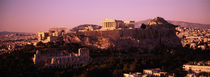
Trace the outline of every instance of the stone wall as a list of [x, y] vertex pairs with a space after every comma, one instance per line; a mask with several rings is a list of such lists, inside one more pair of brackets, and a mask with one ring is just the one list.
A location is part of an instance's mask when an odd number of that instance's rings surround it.
[[133, 49], [143, 49], [152, 50], [156, 47], [160, 46], [161, 45], [165, 45], [169, 47], [174, 47], [181, 46], [181, 44], [180, 40], [176, 35], [175, 25], [168, 23], [167, 21], [160, 17], [157, 17], [153, 19], [146, 25], [146, 28], [142, 29], [144, 28], [125, 29], [117, 30], [119, 29], [113, 30], [97, 31], [93, 31], [77, 32], [76, 34], [72, 35], [73, 34], [67, 35], [65, 36], [64, 40], [67, 42], [81, 43], [83, 45], [94, 47], [102, 49], [106, 49], [110, 47], [118, 49], [126, 50]]
[[90, 61], [91, 59], [89, 55], [89, 49], [85, 48], [79, 48], [78, 53], [71, 53], [64, 51], [66, 50], [62, 51], [54, 49], [46, 50], [39, 50], [41, 51], [37, 50], [36, 53], [37, 54], [34, 54], [33, 60], [34, 64], [39, 65], [37, 66], [41, 66], [45, 68], [66, 68], [71, 67], [75, 68], [79, 67], [83, 65], [87, 65]]
[[[175, 30], [176, 29], [161, 29], [161, 30], [153, 28], [142, 29], [140, 28], [135, 28], [137, 29], [132, 29], [116, 30], [98, 31], [93, 31], [77, 32], [74, 36], [70, 36], [65, 38], [66, 41], [71, 42], [75, 42], [80, 43], [84, 45], [98, 48], [102, 49], [106, 49], [112, 46], [113, 47], [117, 49], [120, 49], [127, 50], [131, 48], [138, 48], [143, 49], [152, 50], [156, 47], [161, 44], [166, 45], [170, 47], [176, 47], [180, 45], [181, 45], [180, 40], [176, 35]], [[77, 41], [74, 40], [77, 39]]]

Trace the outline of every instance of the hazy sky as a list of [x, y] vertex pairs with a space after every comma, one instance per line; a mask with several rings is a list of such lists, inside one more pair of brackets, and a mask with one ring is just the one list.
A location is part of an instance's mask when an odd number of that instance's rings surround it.
[[58, 26], [65, 26], [69, 28], [82, 24], [94, 24], [101, 25], [101, 20], [108, 18], [126, 20], [133, 20], [137, 21], [141, 20], [155, 18], [153, 17], [159, 16], [169, 20], [174, 20], [192, 22], [199, 23], [210, 24], [210, 0], [0, 0], [0, 31], [4, 31], [27, 32], [32, 32], [43, 31], [48, 30], [49, 27]]

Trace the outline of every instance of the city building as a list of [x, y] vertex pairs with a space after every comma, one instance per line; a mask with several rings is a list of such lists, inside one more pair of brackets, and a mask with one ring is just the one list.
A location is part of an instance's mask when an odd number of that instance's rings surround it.
[[160, 68], [155, 68], [153, 69], [145, 69], [144, 68], [143, 73], [146, 74], [154, 76], [158, 76], [158, 77], [162, 76], [166, 76], [167, 72], [161, 72]]
[[188, 77], [197, 77], [199, 76], [194, 73], [189, 73], [185, 76]]
[[154, 73], [160, 72], [161, 71], [160, 68], [155, 68], [153, 69], [145, 69], [144, 68], [143, 73], [147, 74], [151, 74], [152, 75]]
[[41, 41], [47, 39], [47, 38], [49, 35], [49, 33], [47, 32], [38, 32], [38, 41]]
[[177, 32], [177, 36], [181, 39], [181, 44], [182, 42], [183, 47], [186, 46], [188, 46], [193, 49], [197, 49], [200, 48], [202, 50], [209, 50], [210, 48], [210, 43], [209, 45], [210, 41], [209, 37], [210, 32], [209, 29], [196, 28], [190, 27], [191, 28], [187, 27], [189, 28], [185, 27], [180, 27], [180, 26], [175, 29], [179, 32]]
[[170, 74], [166, 72], [162, 72], [160, 68], [154, 68], [152, 69], [145, 69], [144, 68], [143, 73], [137, 72], [133, 73], [129, 72], [130, 73], [124, 73], [123, 76], [126, 77], [174, 77], [174, 74]]
[[208, 77], [210, 73], [210, 61], [201, 61], [197, 62], [193, 61], [194, 62], [190, 62], [188, 63], [183, 65], [183, 69], [186, 71], [187, 71], [186, 77]]
[[184, 67], [182, 68], [186, 71], [189, 71], [197, 73], [205, 72], [210, 73], [210, 66], [205, 66], [197, 65], [193, 65], [186, 64], [182, 66]]
[[139, 72], [134, 73], [128, 72], [130, 73], [124, 73], [123, 76], [126, 77], [141, 77], [141, 73]]

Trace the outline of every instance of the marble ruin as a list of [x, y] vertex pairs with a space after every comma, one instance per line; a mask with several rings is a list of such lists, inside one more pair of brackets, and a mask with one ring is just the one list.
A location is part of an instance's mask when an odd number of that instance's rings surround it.
[[122, 29], [126, 28], [133, 29], [135, 25], [135, 21], [126, 21], [118, 20], [110, 19], [106, 19], [102, 21], [103, 24], [101, 30], [109, 30]]
[[55, 28], [50, 28], [49, 31], [43, 32], [39, 32], [38, 35], [38, 42], [40, 42], [40, 41], [44, 43], [51, 42], [58, 40], [59, 36], [63, 36], [66, 32], [67, 34], [67, 29], [63, 27], [53, 27]]
[[33, 61], [34, 63], [35, 64], [39, 66], [42, 66], [46, 68], [66, 68], [71, 67], [75, 68], [85, 65], [89, 63], [91, 59], [89, 55], [89, 49], [85, 48], [79, 48], [78, 51], [78, 53], [70, 53], [67, 51], [63, 50], [61, 51], [53, 49], [49, 50], [37, 50], [35, 55], [34, 53]]

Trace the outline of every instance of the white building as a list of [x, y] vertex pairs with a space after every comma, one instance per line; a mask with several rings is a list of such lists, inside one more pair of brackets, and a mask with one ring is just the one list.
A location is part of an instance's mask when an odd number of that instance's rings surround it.
[[133, 73], [129, 72], [131, 73], [124, 73], [123, 76], [126, 77], [163, 77], [161, 76], [166, 77], [174, 77], [174, 74], [169, 74], [166, 72], [161, 72], [160, 68], [156, 68], [152, 69], [145, 69], [144, 68], [143, 73], [137, 72]]
[[144, 68], [143, 73], [147, 74], [151, 74], [151, 76], [154, 72], [155, 73], [161, 72], [160, 68], [155, 68], [153, 69], [145, 69]]
[[126, 77], [141, 77], [141, 73], [139, 72], [134, 73], [128, 72], [130, 73], [124, 73], [123, 76]]
[[185, 64], [184, 66], [183, 64], [183, 69], [187, 71], [190, 71], [191, 69], [191, 71], [196, 73], [205, 72], [210, 73], [210, 66], [205, 66], [195, 65], [191, 65]]

